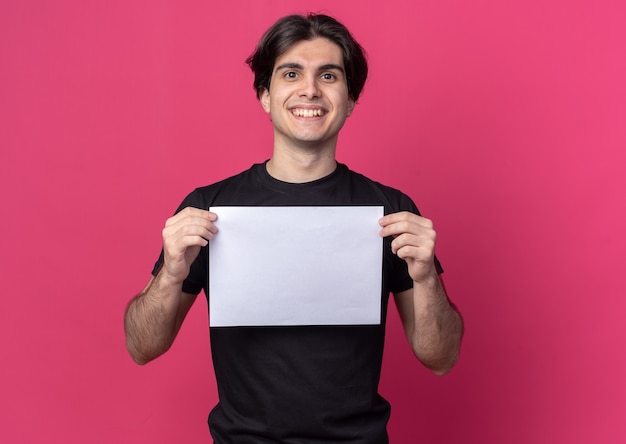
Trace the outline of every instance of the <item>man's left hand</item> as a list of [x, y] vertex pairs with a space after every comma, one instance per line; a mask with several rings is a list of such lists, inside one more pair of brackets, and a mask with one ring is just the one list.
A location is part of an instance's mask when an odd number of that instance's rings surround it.
[[380, 232], [382, 237], [394, 236], [391, 246], [393, 253], [407, 262], [409, 275], [416, 282], [423, 282], [438, 274], [434, 262], [434, 254], [436, 235], [432, 221], [428, 219], [406, 211], [386, 215], [379, 220], [379, 224], [383, 227]]

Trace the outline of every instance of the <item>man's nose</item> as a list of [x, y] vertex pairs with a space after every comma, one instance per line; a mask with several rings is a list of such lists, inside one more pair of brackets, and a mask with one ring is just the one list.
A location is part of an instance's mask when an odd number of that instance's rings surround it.
[[309, 99], [319, 98], [321, 95], [321, 91], [319, 87], [318, 80], [315, 76], [309, 76], [303, 79], [300, 91], [300, 96], [305, 97]]

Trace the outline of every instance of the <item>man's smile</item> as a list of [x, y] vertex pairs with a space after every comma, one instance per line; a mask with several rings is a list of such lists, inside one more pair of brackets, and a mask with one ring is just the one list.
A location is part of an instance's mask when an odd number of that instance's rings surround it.
[[326, 114], [325, 110], [321, 108], [293, 108], [289, 110], [294, 116], [307, 118], [320, 117]]

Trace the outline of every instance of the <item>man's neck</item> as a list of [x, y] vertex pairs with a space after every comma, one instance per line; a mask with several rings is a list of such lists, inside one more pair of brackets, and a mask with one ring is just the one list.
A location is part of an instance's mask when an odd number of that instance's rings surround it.
[[310, 150], [276, 149], [276, 146], [272, 157], [268, 162], [266, 167], [268, 173], [274, 178], [283, 182], [296, 183], [301, 183], [310, 182], [324, 177], [330, 174], [336, 169], [337, 165], [334, 149], [330, 150]]

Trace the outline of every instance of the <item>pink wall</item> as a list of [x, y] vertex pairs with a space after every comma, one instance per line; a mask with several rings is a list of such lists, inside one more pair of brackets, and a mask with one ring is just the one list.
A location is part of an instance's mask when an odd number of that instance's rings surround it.
[[[308, 1], [305, 10], [330, 12], [348, 25], [369, 52], [372, 77], [340, 140], [339, 157], [354, 169], [407, 191], [436, 223], [449, 293], [461, 308], [468, 326], [461, 362], [443, 379], [428, 373], [411, 356], [392, 311], [381, 391], [394, 404], [390, 432], [394, 443], [626, 443], [626, 371], [624, 311], [626, 118], [626, 9], [619, 0], [544, 1], [459, 1], [388, 0], [373, 7], [362, 2]], [[2, 349], [0, 371], [0, 441], [7, 443], [209, 443], [206, 415], [216, 399], [210, 362], [205, 301], [197, 303], [171, 352], [147, 367], [134, 366], [123, 347], [122, 314], [128, 299], [144, 285], [160, 247], [161, 225], [190, 188], [224, 178], [270, 156], [271, 126], [255, 99], [245, 60], [263, 30], [282, 14], [305, 11], [299, 1], [210, 2], [206, 1], [4, 1], [0, 6], [0, 190], [3, 207], [0, 255], [3, 290], [0, 318]]]

